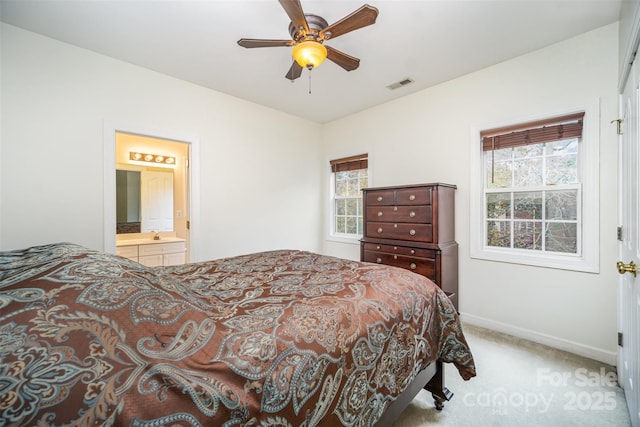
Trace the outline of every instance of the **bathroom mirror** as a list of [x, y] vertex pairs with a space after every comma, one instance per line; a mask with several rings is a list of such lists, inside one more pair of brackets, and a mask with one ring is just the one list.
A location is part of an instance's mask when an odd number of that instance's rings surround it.
[[174, 205], [173, 188], [173, 171], [143, 170], [134, 170], [116, 169], [116, 202], [117, 234], [134, 233], [141, 233], [153, 231], [174, 231], [173, 216]]

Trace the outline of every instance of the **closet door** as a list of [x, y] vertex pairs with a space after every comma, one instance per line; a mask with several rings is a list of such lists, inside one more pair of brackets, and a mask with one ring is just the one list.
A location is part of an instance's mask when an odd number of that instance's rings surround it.
[[618, 290], [619, 330], [622, 334], [622, 344], [619, 348], [618, 361], [618, 369], [619, 383], [624, 390], [633, 427], [640, 427], [640, 361], [638, 357], [640, 350], [640, 277], [636, 271], [640, 266], [640, 198], [638, 194], [640, 190], [640, 175], [638, 171], [640, 164], [640, 112], [638, 107], [640, 92], [640, 78], [637, 61], [634, 62], [620, 100], [620, 109], [622, 124], [619, 149], [619, 183], [618, 187], [619, 209], [619, 223], [621, 227], [618, 238], [619, 255], [618, 270], [620, 274]]
[[173, 217], [174, 200], [173, 191], [173, 172], [155, 172], [143, 171], [141, 174], [141, 232], [160, 231], [173, 231], [174, 218]]

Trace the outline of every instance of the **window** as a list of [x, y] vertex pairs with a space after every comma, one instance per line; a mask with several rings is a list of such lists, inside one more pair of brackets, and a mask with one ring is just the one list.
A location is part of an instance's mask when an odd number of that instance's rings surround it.
[[472, 257], [552, 267], [589, 271], [597, 271], [597, 246], [597, 241], [591, 240], [591, 236], [597, 236], [597, 184], [597, 144], [590, 137], [585, 141], [583, 133], [585, 112], [567, 115], [481, 131], [477, 159], [482, 178], [476, 186], [475, 204], [472, 200]]
[[330, 161], [331, 171], [331, 236], [348, 239], [359, 238], [363, 235], [362, 188], [368, 187], [368, 154], [364, 154]]

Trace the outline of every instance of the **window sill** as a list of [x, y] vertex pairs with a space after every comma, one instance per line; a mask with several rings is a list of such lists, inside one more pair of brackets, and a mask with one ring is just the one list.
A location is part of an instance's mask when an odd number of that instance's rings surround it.
[[599, 267], [598, 263], [590, 260], [583, 256], [571, 255], [537, 254], [533, 254], [528, 251], [520, 251], [511, 249], [505, 250], [490, 248], [484, 248], [481, 250], [472, 251], [470, 255], [471, 259], [477, 259], [491, 261], [526, 265], [547, 268], [585, 272], [588, 273], [599, 273]]
[[356, 236], [350, 235], [341, 235], [331, 234], [327, 236], [326, 240], [335, 242], [351, 244], [358, 245], [360, 244], [360, 239], [363, 237], [360, 235]]

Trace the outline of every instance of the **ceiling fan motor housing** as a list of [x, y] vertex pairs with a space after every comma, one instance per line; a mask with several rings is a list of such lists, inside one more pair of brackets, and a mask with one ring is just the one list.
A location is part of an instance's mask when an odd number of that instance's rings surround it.
[[330, 36], [329, 32], [325, 33], [324, 39], [319, 36], [319, 32], [328, 26], [327, 20], [317, 15], [311, 14], [304, 14], [309, 28], [309, 33], [305, 32], [304, 28], [296, 28], [292, 21], [289, 25], [289, 32], [293, 40], [299, 43], [300, 42], [306, 40], [312, 40], [321, 42]]

